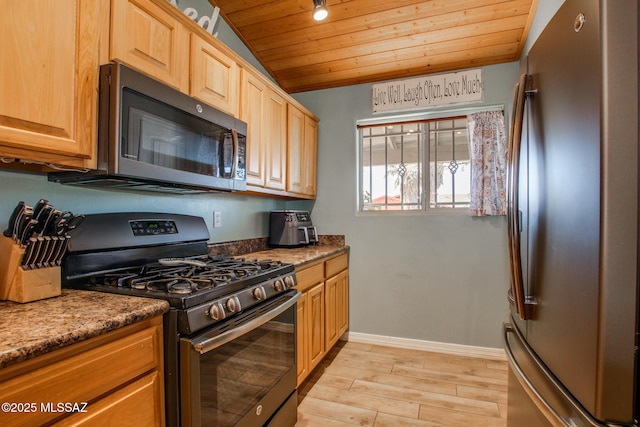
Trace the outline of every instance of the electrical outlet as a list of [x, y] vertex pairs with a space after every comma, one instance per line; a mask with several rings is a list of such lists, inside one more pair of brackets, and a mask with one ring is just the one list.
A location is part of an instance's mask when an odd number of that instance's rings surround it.
[[213, 222], [214, 229], [215, 228], [217, 228], [221, 227], [221, 212], [217, 211], [214, 211]]

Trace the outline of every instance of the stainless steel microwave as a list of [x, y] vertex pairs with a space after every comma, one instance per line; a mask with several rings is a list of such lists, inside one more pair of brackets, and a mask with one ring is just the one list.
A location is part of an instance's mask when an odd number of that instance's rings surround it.
[[182, 193], [213, 191], [241, 191], [246, 189], [246, 144], [247, 124], [229, 115], [127, 67], [118, 63], [100, 66], [100, 79], [97, 170], [90, 170], [82, 172], [51, 172], [48, 180], [69, 184]]

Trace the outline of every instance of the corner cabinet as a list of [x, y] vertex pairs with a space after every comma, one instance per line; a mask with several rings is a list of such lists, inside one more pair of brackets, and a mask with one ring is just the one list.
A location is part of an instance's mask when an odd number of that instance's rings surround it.
[[[36, 425], [76, 426], [81, 425], [111, 425], [116, 420], [127, 420], [127, 424], [139, 426], [165, 426], [163, 363], [162, 317], [158, 316], [104, 334], [0, 370], [0, 401], [5, 402], [15, 402], [22, 406], [20, 411], [3, 413], [3, 426]], [[78, 405], [73, 407], [59, 405]]]
[[318, 261], [313, 264], [296, 270], [297, 288], [302, 294], [301, 298], [298, 302], [298, 344], [297, 384], [300, 385], [320, 362], [348, 328], [348, 252], [344, 252], [338, 255]]
[[3, 2], [3, 9], [0, 15], [0, 49], [4, 58], [0, 62], [0, 74], [4, 83], [0, 86], [0, 157], [45, 163], [52, 163], [81, 168], [95, 166], [94, 154], [97, 137], [97, 105], [100, 44], [100, 31], [104, 26], [102, 22], [103, 2], [92, 0], [71, 0], [63, 2], [55, 0], [42, 0], [37, 2], [13, 1]]
[[289, 156], [287, 166], [287, 192], [294, 193], [313, 198], [316, 194], [316, 174], [317, 152], [317, 121], [313, 118], [307, 115], [293, 105], [289, 104], [288, 109], [288, 124], [287, 147]]

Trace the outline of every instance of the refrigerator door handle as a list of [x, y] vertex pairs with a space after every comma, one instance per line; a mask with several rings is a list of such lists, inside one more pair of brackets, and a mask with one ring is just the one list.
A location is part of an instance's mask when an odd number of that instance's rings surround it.
[[524, 113], [524, 100], [527, 75], [523, 73], [514, 88], [514, 95], [511, 119], [511, 131], [509, 135], [508, 168], [507, 212], [509, 249], [511, 280], [511, 287], [510, 292], [513, 297], [516, 312], [521, 319], [525, 319], [524, 300], [524, 289], [522, 275], [522, 269], [520, 253], [520, 224], [518, 200], [520, 146]]
[[536, 89], [526, 89], [530, 79], [530, 75], [522, 74], [515, 86], [511, 123], [511, 131], [509, 137], [508, 164], [509, 175], [508, 179], [507, 206], [508, 235], [511, 277], [510, 299], [512, 296], [516, 312], [522, 320], [532, 319], [536, 301], [534, 297], [525, 295], [524, 283], [522, 272], [522, 261], [520, 251], [520, 235], [522, 231], [522, 213], [519, 207], [519, 173], [522, 132], [526, 98], [536, 93]]
[[[503, 340], [505, 352], [510, 366], [518, 381], [522, 385], [526, 392], [548, 421], [555, 427], [573, 427], [580, 426], [603, 427], [610, 427], [610, 424], [604, 424], [593, 418], [559, 382], [532, 350], [526, 342], [519, 330], [510, 323], [504, 323], [503, 328]], [[554, 389], [570, 406], [573, 417], [564, 416], [558, 413], [551, 403], [544, 397], [527, 376], [515, 357], [513, 350], [509, 341], [509, 334], [514, 334], [528, 356], [534, 363], [538, 372], [543, 375], [546, 383], [551, 385]]]

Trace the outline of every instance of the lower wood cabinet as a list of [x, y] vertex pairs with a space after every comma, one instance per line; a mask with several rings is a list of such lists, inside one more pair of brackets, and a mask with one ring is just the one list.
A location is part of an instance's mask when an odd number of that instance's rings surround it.
[[154, 371], [111, 394], [99, 400], [87, 408], [87, 413], [76, 413], [53, 425], [58, 426], [107, 426], [111, 425], [116, 426], [129, 425], [139, 427], [164, 425], [164, 421], [157, 417], [165, 415], [159, 413], [160, 405], [159, 399], [162, 395], [162, 377], [158, 371]]
[[303, 295], [298, 302], [298, 360], [298, 386], [302, 383], [335, 344], [348, 328], [348, 251], [336, 256], [327, 258], [296, 270], [297, 288]]
[[325, 345], [327, 349], [330, 349], [346, 331], [348, 327], [348, 270], [345, 270], [332, 277], [327, 279], [325, 283], [325, 305], [326, 309], [325, 330]]
[[2, 412], [3, 426], [44, 425], [112, 425], [163, 426], [165, 422], [163, 368], [162, 317], [158, 316], [128, 326], [5, 368], [0, 371], [0, 401], [16, 403], [16, 412]]
[[309, 336], [308, 351], [309, 363], [310, 371], [313, 370], [322, 359], [326, 353], [325, 338], [325, 294], [324, 283], [319, 283], [307, 292], [308, 298], [308, 314], [307, 318], [308, 324], [307, 332]]
[[297, 371], [297, 383], [300, 384], [302, 380], [309, 374], [309, 366], [308, 353], [306, 350], [308, 347], [308, 332], [307, 334], [308, 324], [307, 318], [308, 312], [308, 292], [303, 292], [297, 303]]

